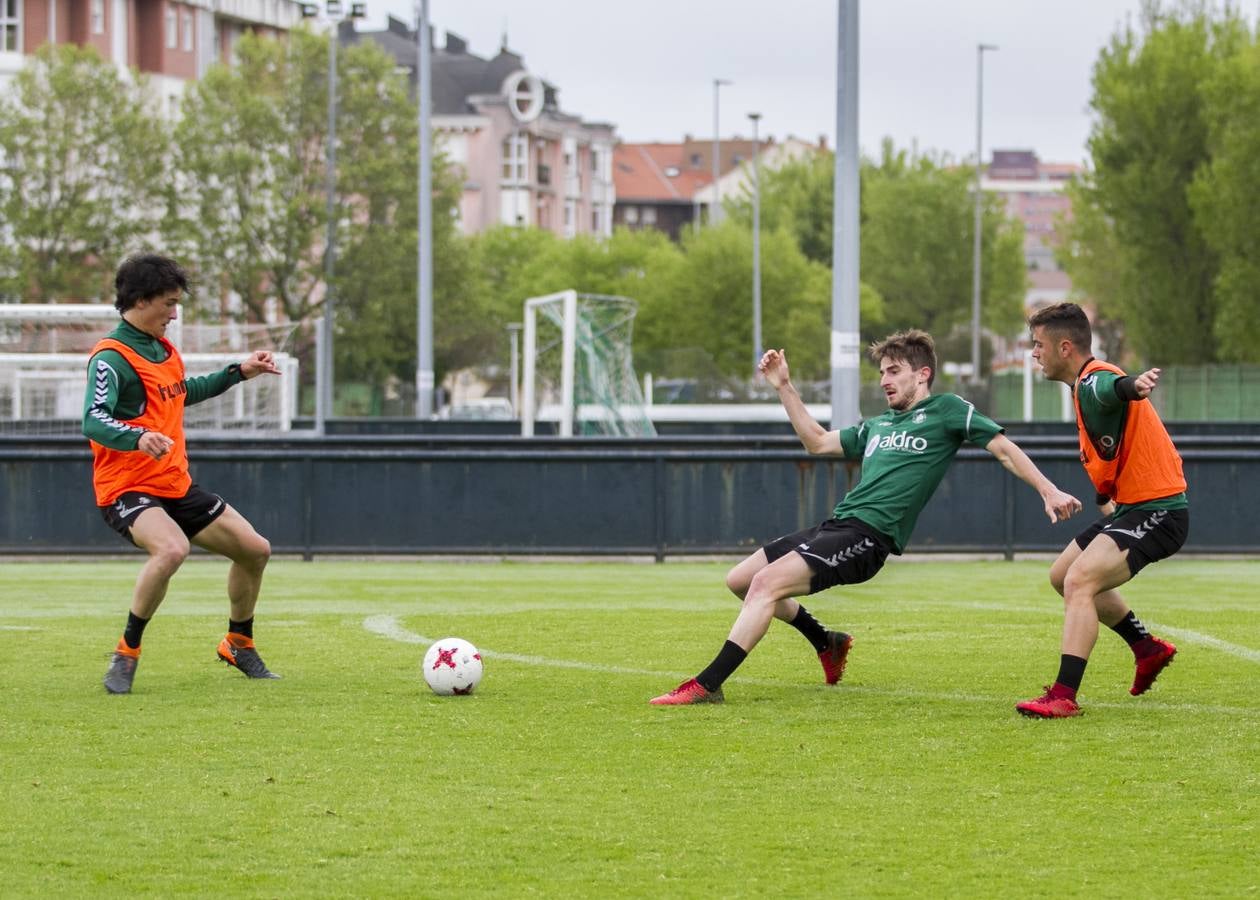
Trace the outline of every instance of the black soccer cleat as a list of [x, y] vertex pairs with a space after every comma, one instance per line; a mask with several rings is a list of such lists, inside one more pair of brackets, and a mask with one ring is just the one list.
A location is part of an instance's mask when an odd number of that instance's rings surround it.
[[217, 655], [223, 662], [238, 669], [249, 678], [262, 679], [279, 679], [279, 675], [269, 670], [255, 649], [252, 639], [237, 634], [229, 633], [220, 643], [217, 649]]
[[104, 678], [104, 686], [107, 692], [113, 694], [123, 694], [130, 693], [140, 653], [140, 648], [129, 648], [121, 638], [111, 658], [110, 665]]

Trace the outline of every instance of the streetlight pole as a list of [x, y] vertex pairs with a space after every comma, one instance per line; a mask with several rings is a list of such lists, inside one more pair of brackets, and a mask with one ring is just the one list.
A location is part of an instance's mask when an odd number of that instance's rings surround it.
[[981, 280], [982, 180], [983, 58], [984, 51], [998, 51], [997, 45], [977, 44], [977, 99], [974, 207], [973, 262], [973, 275], [971, 341], [972, 383], [980, 382], [980, 342]]
[[713, 103], [714, 129], [711, 166], [712, 174], [712, 195], [709, 221], [711, 225], [715, 225], [721, 220], [721, 206], [718, 191], [718, 183], [720, 176], [720, 136], [719, 113], [719, 95], [720, 87], [724, 85], [732, 85], [731, 81], [719, 78], [714, 78], [713, 83], [714, 99]]
[[[340, 22], [366, 16], [366, 3], [350, 3], [343, 16], [343, 4], [337, 0], [326, 0], [325, 11], [332, 26], [329, 33], [326, 168], [326, 193], [327, 232], [324, 265], [325, 289], [324, 306], [317, 343], [315, 433], [322, 436], [326, 430], [326, 422], [333, 414], [334, 359], [333, 355], [335, 298], [333, 281], [335, 273], [337, 225], [336, 192], [336, 164], [337, 54]], [[305, 3], [300, 7], [303, 18], [315, 18], [320, 14], [317, 3]]]
[[753, 371], [755, 373], [763, 352], [762, 337], [761, 294], [760, 223], [759, 150], [759, 136], [758, 127], [761, 113], [749, 113], [748, 117], [752, 123], [753, 154], [752, 233], [753, 277]]

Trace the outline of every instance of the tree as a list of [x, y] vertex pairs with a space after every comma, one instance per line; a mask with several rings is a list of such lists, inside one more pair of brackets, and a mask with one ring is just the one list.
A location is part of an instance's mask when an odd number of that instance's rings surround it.
[[[296, 29], [284, 43], [247, 35], [238, 43], [236, 66], [217, 66], [189, 90], [178, 132], [178, 187], [172, 198], [168, 231], [212, 286], [235, 293], [248, 317], [267, 321], [273, 302], [287, 321], [306, 322], [324, 313], [327, 240], [327, 38]], [[336, 380], [366, 380], [378, 386], [390, 376], [410, 382], [416, 362], [417, 188], [417, 110], [392, 59], [374, 43], [364, 42], [347, 48], [338, 56], [337, 165], [333, 213], [337, 226], [334, 275]], [[433, 165], [434, 332], [460, 320], [459, 306], [468, 289], [468, 258], [449, 213], [458, 202], [459, 183], [440, 154]]]
[[[931, 156], [910, 156], [885, 140], [879, 161], [864, 160], [861, 169], [860, 225], [862, 290], [883, 300], [881, 319], [862, 318], [862, 335], [867, 341], [882, 337], [884, 328], [924, 327], [939, 336], [970, 320], [973, 260], [974, 206], [970, 173]], [[834, 155], [822, 152], [764, 173], [761, 195], [763, 230], [785, 229], [808, 259], [830, 267], [832, 250]], [[1021, 223], [1008, 217], [1001, 198], [986, 194], [982, 209], [982, 321], [986, 327], [1004, 335], [1021, 329], [1026, 277]], [[746, 197], [730, 204], [731, 218], [750, 228], [752, 206]]]
[[[1148, 3], [1143, 10], [1140, 32], [1127, 26], [1114, 36], [1094, 67], [1091, 105], [1098, 117], [1088, 143], [1094, 170], [1088, 190], [1080, 196], [1095, 205], [1122, 252], [1123, 277], [1110, 280], [1113, 293], [1097, 297], [1101, 308], [1125, 322], [1126, 332], [1140, 354], [1163, 364], [1208, 362], [1216, 358], [1219, 256], [1191, 205], [1191, 186], [1210, 158], [1210, 123], [1205, 101], [1205, 87], [1217, 79], [1223, 62], [1236, 55], [1249, 41], [1246, 25], [1234, 8], [1214, 18], [1200, 5], [1187, 5], [1169, 13], [1158, 3]], [[1204, 176], [1202, 191], [1210, 192], [1213, 178], [1225, 178], [1225, 169]], [[1097, 247], [1084, 259], [1095, 263], [1104, 247]], [[1214, 205], [1204, 194], [1199, 205], [1205, 211]]]
[[245, 33], [237, 44], [235, 66], [215, 65], [186, 92], [176, 133], [176, 172], [166, 230], [170, 241], [198, 272], [209, 289], [210, 314], [218, 316], [221, 289], [236, 295], [248, 317], [265, 322], [275, 313], [267, 306], [275, 302], [283, 319], [300, 322], [318, 314], [323, 300], [322, 248], [325, 223], [324, 164], [326, 88], [324, 40], [297, 29], [282, 43]]
[[126, 253], [140, 249], [160, 215], [168, 133], [155, 111], [156, 102], [142, 75], [123, 76], [112, 63], [102, 60], [93, 48], [70, 44], [41, 48], [15, 77], [12, 88], [0, 100], [0, 156], [6, 163], [0, 174], [0, 217], [4, 224], [4, 240], [0, 242], [0, 293], [43, 301], [61, 297], [92, 298], [110, 295], [113, 270]]
[[[867, 165], [863, 171], [861, 266], [862, 276], [883, 298], [888, 328], [922, 328], [939, 337], [970, 321], [973, 290], [974, 202], [971, 174], [963, 168], [947, 167], [928, 157], [913, 157], [885, 142], [879, 165]], [[1022, 223], [1007, 217], [1003, 201], [990, 193], [982, 201], [982, 267], [981, 304], [982, 324], [1000, 334], [1011, 334], [1021, 329], [1026, 281]]]
[[1190, 187], [1190, 200], [1195, 220], [1219, 262], [1213, 286], [1215, 293], [1215, 317], [1211, 327], [1218, 360], [1234, 362], [1260, 362], [1260, 239], [1260, 213], [1254, 200], [1260, 192], [1260, 55], [1260, 45], [1254, 43], [1223, 63], [1204, 87], [1205, 101], [1204, 115], [1208, 125], [1210, 160], [1199, 168]]

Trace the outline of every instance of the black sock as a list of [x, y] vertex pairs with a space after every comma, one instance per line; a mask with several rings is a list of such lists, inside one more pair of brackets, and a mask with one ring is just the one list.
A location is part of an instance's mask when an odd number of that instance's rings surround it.
[[1056, 682], [1074, 691], [1079, 689], [1087, 663], [1087, 659], [1067, 654], [1062, 654], [1060, 667]]
[[141, 618], [137, 616], [133, 613], [129, 612], [127, 621], [123, 635], [123, 640], [129, 648], [135, 649], [140, 647], [144, 630], [150, 620]]
[[811, 642], [816, 652], [820, 653], [827, 649], [827, 630], [801, 605], [797, 614], [789, 624], [796, 629]]
[[722, 684], [747, 657], [747, 651], [731, 641], [727, 640], [718, 654], [708, 667], [695, 678], [706, 691], [716, 691]]
[[255, 617], [251, 617], [243, 622], [238, 622], [229, 620], [228, 631], [252, 639], [252, 629]]
[[1131, 610], [1124, 619], [1109, 627], [1123, 638], [1130, 647], [1149, 636], [1149, 632]]

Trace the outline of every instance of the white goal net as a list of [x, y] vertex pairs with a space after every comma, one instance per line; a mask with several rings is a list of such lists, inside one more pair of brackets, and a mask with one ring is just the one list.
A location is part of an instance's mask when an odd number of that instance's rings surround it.
[[523, 380], [521, 398], [521, 424], [523, 436], [533, 436], [536, 419], [556, 420], [560, 437], [575, 435], [651, 436], [655, 434], [632, 363], [632, 335], [637, 306], [630, 298], [580, 293], [571, 290], [526, 300], [524, 306]]
[[[0, 304], [0, 434], [74, 434], [79, 432], [87, 383], [87, 360], [92, 347], [118, 323], [119, 313], [111, 306], [99, 304]], [[210, 374], [240, 360], [256, 349], [272, 350], [281, 373], [278, 377], [259, 377], [243, 383], [215, 398], [186, 408], [185, 425], [189, 433], [211, 435], [222, 433], [277, 432], [289, 430], [297, 411], [299, 364], [290, 351], [296, 325], [281, 326], [233, 323], [215, 324], [185, 323], [178, 318], [168, 327], [167, 338], [179, 348], [188, 376]]]

